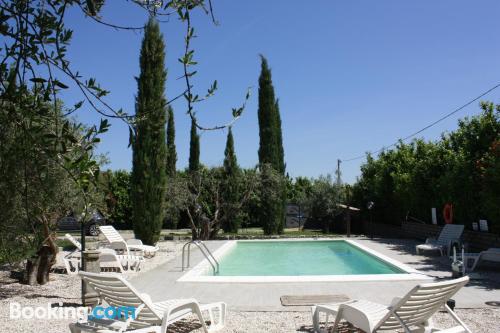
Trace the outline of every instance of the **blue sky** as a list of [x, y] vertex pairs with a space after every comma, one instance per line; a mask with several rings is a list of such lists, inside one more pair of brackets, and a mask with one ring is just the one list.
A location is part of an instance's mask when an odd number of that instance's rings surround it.
[[[391, 144], [398, 138], [421, 128], [500, 82], [499, 1], [434, 0], [408, 1], [386, 0], [314, 1], [214, 0], [215, 14], [221, 25], [215, 27], [206, 15], [194, 15], [194, 24], [199, 37], [194, 42], [199, 73], [194, 81], [198, 93], [203, 94], [214, 79], [218, 79], [219, 91], [210, 101], [197, 106], [200, 123], [207, 126], [224, 123], [230, 119], [230, 108], [242, 104], [247, 87], [254, 87], [244, 115], [234, 126], [235, 145], [239, 163], [245, 167], [254, 166], [258, 160], [257, 95], [261, 53], [266, 56], [272, 69], [274, 87], [280, 103], [287, 170], [291, 176], [314, 176], [335, 172], [337, 158], [346, 159]], [[69, 15], [67, 25], [75, 30], [69, 54], [73, 67], [85, 76], [94, 76], [111, 94], [106, 100], [113, 106], [133, 113], [137, 87], [134, 77], [138, 75], [138, 58], [142, 32], [119, 31], [97, 24], [74, 10]], [[169, 22], [160, 24], [166, 41], [168, 76], [166, 95], [171, 98], [184, 91], [182, 81], [176, 80], [182, 70], [177, 60], [182, 54], [184, 26], [173, 17]], [[103, 136], [100, 151], [108, 154], [110, 169], [131, 169], [131, 152], [128, 148], [128, 128], [119, 121], [112, 121], [112, 129]], [[121, 25], [142, 26], [147, 19], [147, 14], [128, 1], [108, 1], [102, 13], [103, 20]], [[176, 118], [178, 169], [187, 166], [189, 141], [189, 122], [184, 101], [173, 102]], [[201, 133], [201, 161], [210, 166], [222, 164], [226, 131]], [[440, 132], [454, 130], [458, 118], [479, 113], [477, 102], [423, 133], [424, 139], [438, 139]], [[363, 159], [342, 164], [343, 180], [352, 183], [360, 173], [359, 167]], [[76, 116], [85, 123], [94, 123], [100, 119], [96, 113], [84, 108]], [[70, 106], [80, 97], [74, 90], [62, 96]], [[484, 98], [499, 104], [500, 89]]]

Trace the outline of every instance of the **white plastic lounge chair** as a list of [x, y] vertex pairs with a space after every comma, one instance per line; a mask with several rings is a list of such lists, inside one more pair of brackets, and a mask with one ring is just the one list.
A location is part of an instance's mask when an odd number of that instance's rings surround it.
[[74, 245], [76, 249], [72, 252], [64, 256], [63, 260], [67, 273], [71, 275], [77, 274], [79, 270], [80, 266], [80, 259], [81, 243], [75, 239], [72, 235], [68, 234], [65, 234], [65, 238], [67, 239]]
[[[142, 256], [128, 255], [117, 255], [113, 249], [105, 248], [100, 248], [100, 263], [101, 271], [106, 272], [112, 271], [113, 272], [122, 272], [129, 270], [133, 270], [138, 271], [144, 259]], [[68, 274], [77, 274], [80, 266], [80, 259], [81, 243], [69, 234], [64, 235], [76, 248], [76, 250], [65, 256], [63, 260]]]
[[460, 239], [464, 229], [463, 225], [450, 224], [446, 224], [443, 228], [437, 240], [433, 238], [427, 238], [426, 243], [422, 244], [416, 246], [416, 251], [418, 255], [422, 250], [435, 250], [440, 251], [441, 255], [444, 255], [445, 251], [449, 256], [452, 242], [457, 241]]
[[[99, 300], [109, 306], [118, 307], [135, 307], [135, 315], [128, 318], [117, 318], [113, 320], [101, 320], [89, 319], [84, 322], [70, 324], [71, 333], [90, 332], [102, 332], [111, 333], [132, 332], [137, 333], [148, 332], [167, 333], [168, 326], [190, 315], [194, 314], [200, 322], [204, 332], [212, 332], [225, 326], [226, 304], [222, 302], [201, 305], [194, 299], [174, 299], [162, 302], [152, 302], [149, 295], [139, 292], [119, 274], [111, 273], [96, 274], [82, 271], [78, 275], [98, 294]], [[202, 315], [203, 312], [208, 312], [210, 324], [208, 327]]]
[[123, 273], [123, 269], [121, 264], [118, 258], [117, 257], [116, 253], [113, 249], [109, 249], [103, 248], [105, 249], [100, 249], [99, 258], [99, 262], [101, 270], [101, 272], [114, 272]]
[[80, 251], [81, 251], [81, 243], [75, 239], [72, 235], [68, 234], [65, 234], [65, 238], [71, 242], [76, 248], [77, 249], [73, 252]]
[[[367, 333], [399, 329], [403, 328], [405, 333], [426, 332], [459, 333], [472, 333], [466, 326], [445, 303], [469, 281], [469, 277], [463, 277], [458, 279], [442, 282], [422, 284], [415, 287], [402, 298], [395, 297], [389, 306], [362, 300], [354, 300], [342, 303], [325, 305], [319, 305], [312, 307], [313, 325], [316, 332], [327, 332], [329, 315], [335, 317], [332, 331], [335, 332], [340, 320], [344, 319]], [[459, 325], [452, 328], [440, 330], [434, 327], [431, 318], [437, 311], [443, 307]], [[320, 328], [320, 320], [323, 314], [326, 316], [325, 329]]]
[[139, 271], [141, 265], [144, 260], [142, 256], [128, 255], [117, 255], [114, 249], [106, 248], [100, 248], [99, 260], [100, 264], [101, 272], [118, 272], [123, 273], [124, 271], [131, 270]]
[[129, 255], [132, 254], [129, 252], [140, 252], [143, 256], [148, 257], [154, 256], [158, 250], [158, 246], [143, 245], [142, 241], [137, 239], [131, 239], [126, 242], [123, 238], [113, 226], [98, 226], [101, 232], [109, 243], [111, 248]]
[[[489, 248], [488, 250], [477, 253], [464, 253], [463, 261], [465, 265], [465, 269], [468, 271], [474, 271], [476, 267], [480, 266], [481, 262], [485, 262], [500, 263], [500, 248]], [[462, 260], [461, 255], [457, 255], [458, 258]]]

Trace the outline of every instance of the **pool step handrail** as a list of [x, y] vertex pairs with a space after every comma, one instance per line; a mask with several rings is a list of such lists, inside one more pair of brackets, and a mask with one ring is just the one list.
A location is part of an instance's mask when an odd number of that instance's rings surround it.
[[[218, 262], [208, 248], [202, 241], [198, 240], [193, 240], [184, 244], [182, 251], [182, 272], [186, 268], [190, 268], [190, 248], [193, 244], [198, 247], [213, 269], [214, 275], [219, 273], [219, 264]], [[185, 267], [185, 251], [187, 246], [187, 264]]]

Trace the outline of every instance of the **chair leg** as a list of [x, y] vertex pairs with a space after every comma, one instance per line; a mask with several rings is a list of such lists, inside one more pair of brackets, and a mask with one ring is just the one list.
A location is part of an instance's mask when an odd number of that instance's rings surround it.
[[[218, 330], [224, 327], [225, 326], [226, 310], [226, 304], [224, 303], [220, 303], [214, 308], [210, 308], [209, 310], [209, 314], [211, 323], [208, 329], [211, 332]], [[216, 308], [218, 310], [218, 314], [217, 318], [215, 317], [213, 312]]]
[[334, 324], [333, 327], [332, 332], [335, 332], [336, 331], [341, 319], [342, 315], [342, 309], [339, 309], [339, 310], [335, 318]]
[[[314, 307], [314, 309], [312, 309], [313, 315], [313, 326], [314, 332], [321, 333], [327, 333], [328, 331], [329, 316], [331, 315], [330, 311], [327, 310], [323, 311], [324, 310], [318, 307]], [[321, 312], [325, 314], [325, 324], [324, 328], [320, 328], [320, 316]]]
[[[472, 266], [469, 270], [470, 272], [474, 271], [476, 267], [480, 260], [481, 256], [480, 254], [479, 256], [475, 257]], [[467, 260], [464, 259], [464, 265], [467, 265]]]
[[193, 309], [193, 313], [197, 316], [202, 326], [204, 332], [207, 333], [211, 332], [207, 326], [201, 312], [199, 307], [194, 307]]

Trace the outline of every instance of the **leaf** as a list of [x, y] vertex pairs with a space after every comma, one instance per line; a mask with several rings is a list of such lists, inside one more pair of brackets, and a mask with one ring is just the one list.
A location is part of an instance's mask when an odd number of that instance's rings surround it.
[[91, 15], [92, 16], [96, 16], [97, 14], [96, 8], [95, 5], [94, 0], [86, 0], [87, 7], [88, 11]]
[[82, 104], [83, 106], [84, 101], [81, 101], [77, 102], [74, 106], [74, 110], [76, 110], [80, 108], [81, 108]]
[[47, 82], [47, 80], [43, 78], [35, 77], [34, 77], [30, 79], [31, 82], [38, 83], [43, 83]]
[[68, 86], [59, 81], [54, 79], [52, 82], [54, 85], [59, 87], [63, 89], [68, 89]]
[[101, 121], [99, 127], [98, 133], [103, 133], [107, 131], [109, 127], [109, 123], [108, 119], [101, 119]]

